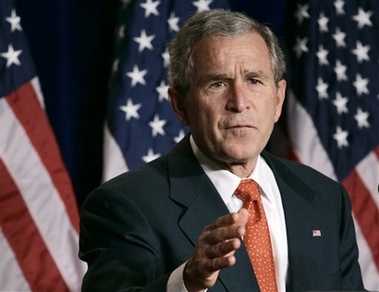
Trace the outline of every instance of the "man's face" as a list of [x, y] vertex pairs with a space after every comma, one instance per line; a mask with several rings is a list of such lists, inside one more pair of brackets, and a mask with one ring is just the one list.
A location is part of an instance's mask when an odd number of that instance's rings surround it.
[[227, 39], [225, 38], [206, 39], [196, 45], [194, 65], [195, 72], [189, 95], [185, 101], [177, 104], [176, 112], [180, 120], [188, 125], [195, 141], [200, 150], [223, 167], [229, 169], [235, 165], [243, 165], [251, 170], [255, 167], [257, 157], [267, 143], [273, 129], [274, 124], [279, 118], [284, 99], [285, 87], [285, 80], [280, 81], [278, 87], [276, 87], [270, 61], [270, 56], [266, 45], [262, 37], [255, 33], [251, 33]]

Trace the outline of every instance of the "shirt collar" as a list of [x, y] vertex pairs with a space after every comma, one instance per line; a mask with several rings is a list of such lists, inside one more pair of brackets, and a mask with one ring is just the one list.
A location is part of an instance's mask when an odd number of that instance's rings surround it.
[[[194, 154], [202, 168], [206, 174], [212, 182], [219, 193], [226, 206], [233, 195], [239, 184], [242, 179], [231, 172], [222, 168], [214, 162], [202, 152], [197, 146], [191, 135], [190, 138], [190, 143]], [[259, 154], [256, 165], [253, 171], [249, 177], [254, 180], [260, 185], [261, 195], [267, 196], [268, 200], [272, 202], [272, 198], [270, 198], [270, 183], [266, 178], [272, 176], [266, 176], [267, 172], [271, 172], [271, 170], [263, 158]]]

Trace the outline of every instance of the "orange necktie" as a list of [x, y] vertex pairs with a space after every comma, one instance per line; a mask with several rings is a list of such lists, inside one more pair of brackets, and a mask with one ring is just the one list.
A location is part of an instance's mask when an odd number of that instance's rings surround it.
[[243, 179], [240, 183], [234, 194], [243, 201], [243, 208], [246, 208], [249, 212], [249, 218], [246, 227], [246, 232], [243, 239], [251, 262], [258, 282], [259, 287], [261, 292], [272, 291], [277, 291], [274, 262], [269, 230], [264, 210], [259, 192], [259, 186], [253, 179]]

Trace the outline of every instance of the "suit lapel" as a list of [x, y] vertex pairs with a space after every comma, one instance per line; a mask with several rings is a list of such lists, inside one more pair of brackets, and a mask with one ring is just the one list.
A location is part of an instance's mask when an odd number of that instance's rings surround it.
[[[315, 238], [312, 235], [312, 231], [317, 229], [317, 218], [313, 217], [318, 215], [315, 211], [315, 192], [306, 184], [291, 170], [279, 160], [266, 152], [262, 152], [263, 156], [273, 171], [280, 191], [285, 216], [287, 236], [289, 265], [287, 283], [287, 289], [290, 290], [301, 283], [302, 289], [311, 289], [308, 283], [312, 283], [316, 273], [306, 260], [311, 257], [312, 249], [308, 249], [313, 246]], [[303, 275], [300, 277], [295, 275]]]
[[[304, 290], [310, 289], [314, 283], [317, 270], [306, 260], [315, 256], [313, 248], [316, 239], [312, 235], [312, 231], [317, 229], [319, 225], [319, 217], [322, 213], [322, 204], [315, 199], [315, 192], [292, 171], [293, 167], [263, 151], [262, 155], [269, 165], [274, 174], [281, 194], [286, 223], [287, 233], [289, 264], [287, 286], [288, 291], [299, 286]], [[178, 223], [183, 232], [194, 246], [203, 228], [220, 216], [227, 214], [228, 210], [213, 185], [204, 172], [194, 156], [187, 136], [169, 155], [170, 193], [171, 199], [184, 206], [186, 210]], [[259, 291], [246, 250], [243, 245], [236, 253], [237, 264], [230, 268], [221, 270], [217, 284], [209, 290], [226, 291]]]
[[[219, 217], [229, 213], [229, 212], [217, 191], [198, 163], [193, 153], [187, 136], [173, 151], [169, 156], [170, 192], [171, 199], [188, 208], [179, 221], [179, 225], [183, 232], [189, 239], [194, 246], [200, 234], [205, 226], [209, 224]], [[246, 250], [243, 245], [236, 253], [237, 264], [227, 269], [222, 270], [219, 275], [219, 280], [211, 290], [242, 291], [244, 290], [257, 291], [257, 285]]]

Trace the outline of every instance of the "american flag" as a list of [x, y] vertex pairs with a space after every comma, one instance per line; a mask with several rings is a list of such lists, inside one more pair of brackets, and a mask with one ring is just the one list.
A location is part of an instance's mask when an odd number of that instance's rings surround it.
[[312, 237], [321, 237], [322, 235], [321, 234], [321, 230], [312, 230]]
[[142, 1], [134, 1], [122, 0], [120, 6], [116, 36], [115, 57], [110, 85], [110, 96], [105, 129], [105, 140], [104, 151], [105, 155], [103, 180], [106, 180], [129, 169], [133, 169], [166, 153], [184, 136], [187, 130], [176, 118], [169, 103], [167, 91], [168, 87], [166, 75], [169, 59], [166, 47], [168, 43], [188, 18], [198, 12], [215, 8], [227, 8], [227, 1], [216, 0], [180, 1], [171, 0], [159, 1], [148, 0]]
[[334, 1], [297, 1], [294, 8], [293, 25], [289, 37], [290, 63], [290, 85], [292, 90], [289, 97], [288, 112], [289, 133], [294, 153], [298, 160], [315, 168], [334, 179], [342, 182], [350, 194], [360, 253], [359, 259], [366, 289], [379, 291], [379, 219], [378, 208], [379, 204], [378, 191], [379, 167], [379, 17], [379, 0]]
[[78, 258], [78, 211], [70, 180], [62, 161], [55, 138], [44, 110], [43, 98], [39, 88], [39, 83], [31, 59], [21, 23], [13, 4], [10, 0], [1, 0], [0, 5], [0, 121], [1, 128], [0, 137], [0, 240], [1, 251], [0, 291], [79, 291], [85, 266]]

